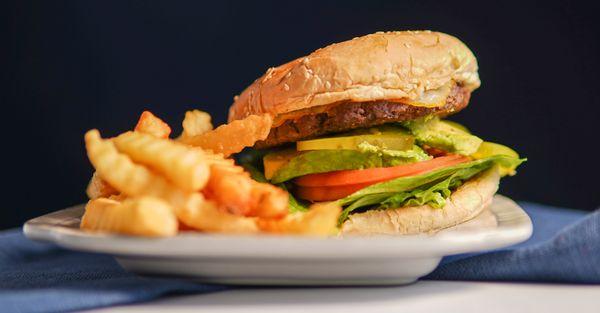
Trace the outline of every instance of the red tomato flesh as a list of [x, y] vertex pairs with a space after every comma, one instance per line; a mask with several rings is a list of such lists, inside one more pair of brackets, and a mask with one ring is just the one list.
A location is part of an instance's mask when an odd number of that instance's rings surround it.
[[375, 168], [359, 170], [347, 170], [306, 175], [295, 179], [296, 186], [295, 193], [300, 198], [316, 202], [321, 201], [331, 201], [343, 198], [359, 190], [374, 184], [400, 177], [411, 176], [420, 174], [444, 167], [450, 166], [471, 160], [467, 157], [458, 155], [449, 155], [439, 157], [426, 161], [385, 168]]
[[309, 187], [330, 186], [337, 186], [379, 182], [389, 180], [398, 177], [409, 176], [436, 169], [464, 162], [469, 160], [467, 157], [459, 155], [449, 155], [435, 158], [430, 160], [391, 167], [363, 169], [359, 170], [346, 170], [323, 173], [310, 174], [298, 178], [294, 181], [296, 185]]

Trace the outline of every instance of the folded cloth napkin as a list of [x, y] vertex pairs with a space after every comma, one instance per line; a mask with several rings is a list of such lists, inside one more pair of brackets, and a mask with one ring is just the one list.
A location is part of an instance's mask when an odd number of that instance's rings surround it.
[[111, 256], [68, 251], [49, 244], [33, 242], [24, 237], [20, 229], [0, 232], [0, 312], [64, 312], [146, 301], [170, 294], [202, 293], [223, 290], [225, 286], [199, 284], [183, 280], [140, 277], [123, 270]]
[[588, 215], [581, 211], [560, 209], [532, 203], [520, 203], [532, 219], [534, 232], [528, 241], [510, 247], [481, 254], [468, 254], [446, 257], [438, 268], [423, 279], [438, 280], [506, 281], [551, 282], [576, 283], [589, 283], [600, 284], [600, 209]]
[[[200, 284], [182, 280], [142, 277], [126, 272], [110, 256], [68, 251], [52, 245], [28, 241], [19, 230], [0, 231], [0, 312], [63, 312], [145, 301], [169, 294], [201, 293], [218, 291], [228, 288], [224, 286]], [[581, 283], [600, 283], [600, 211], [585, 216], [585, 212], [554, 208], [531, 203], [521, 203], [534, 222], [534, 232], [532, 238], [526, 242], [512, 247], [481, 254], [462, 255], [445, 258], [441, 266], [425, 279], [448, 280], [541, 281]]]

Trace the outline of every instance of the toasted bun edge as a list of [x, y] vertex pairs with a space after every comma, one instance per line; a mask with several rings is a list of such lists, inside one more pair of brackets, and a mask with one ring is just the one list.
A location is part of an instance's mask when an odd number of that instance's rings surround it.
[[433, 232], [460, 224], [473, 218], [479, 214], [491, 203], [492, 199], [498, 188], [500, 177], [497, 167], [493, 167], [466, 182], [451, 194], [443, 208], [434, 208], [428, 205], [417, 206], [380, 210], [371, 210], [361, 213], [350, 215], [349, 219], [342, 224], [341, 231], [342, 235], [408, 235]]

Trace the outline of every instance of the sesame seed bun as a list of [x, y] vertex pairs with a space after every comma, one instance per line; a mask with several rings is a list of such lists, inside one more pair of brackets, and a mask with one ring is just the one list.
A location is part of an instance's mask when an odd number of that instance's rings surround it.
[[[443, 33], [427, 31], [404, 31], [402, 32], [381, 32], [334, 44], [317, 50], [306, 57], [302, 57], [280, 66], [268, 69], [266, 73], [247, 88], [236, 98], [229, 111], [229, 121], [241, 119], [253, 114], [271, 114], [277, 122], [274, 127], [290, 118], [298, 118], [290, 112], [300, 111], [301, 115], [310, 113], [310, 109], [341, 102], [364, 102], [390, 100], [416, 105], [426, 91], [435, 90], [454, 84], [459, 85], [469, 92], [477, 88], [480, 84], [476, 59], [471, 51], [458, 39]], [[441, 106], [445, 103], [437, 103], [433, 106]]]

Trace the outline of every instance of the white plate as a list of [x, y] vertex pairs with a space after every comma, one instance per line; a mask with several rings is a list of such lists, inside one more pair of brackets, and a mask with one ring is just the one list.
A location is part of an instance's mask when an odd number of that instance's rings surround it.
[[496, 195], [489, 208], [473, 220], [431, 235], [328, 238], [313, 238], [290, 236], [258, 235], [250, 236], [207, 234], [188, 232], [170, 238], [152, 239], [83, 232], [78, 227], [83, 210], [82, 205], [56, 212], [30, 220], [24, 226], [25, 235], [32, 239], [52, 242], [67, 249], [112, 254], [124, 268], [136, 273], [184, 277], [204, 282], [238, 284], [283, 285], [386, 285], [410, 283], [434, 270], [443, 256], [499, 248], [524, 241], [531, 235], [532, 225], [528, 216], [516, 203], [505, 197]]

